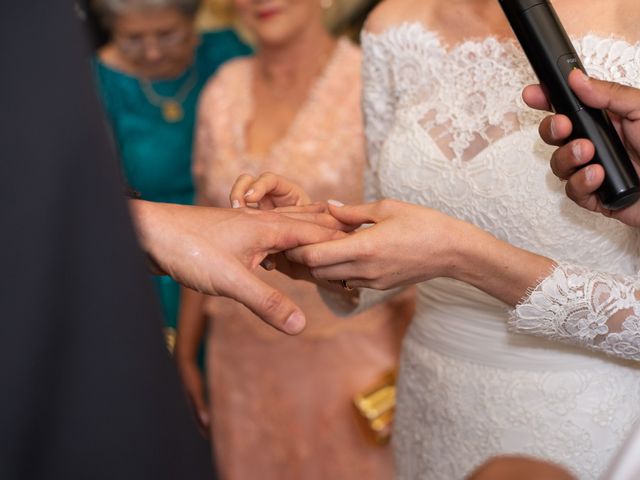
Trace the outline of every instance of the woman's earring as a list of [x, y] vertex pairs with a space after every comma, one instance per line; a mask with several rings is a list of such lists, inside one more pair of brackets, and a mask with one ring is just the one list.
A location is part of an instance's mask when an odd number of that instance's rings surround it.
[[323, 9], [328, 9], [332, 7], [333, 5], [333, 0], [320, 0], [320, 4]]

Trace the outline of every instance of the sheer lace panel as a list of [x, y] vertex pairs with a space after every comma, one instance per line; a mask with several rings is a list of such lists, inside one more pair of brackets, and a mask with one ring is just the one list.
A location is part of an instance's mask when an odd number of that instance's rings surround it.
[[594, 271], [580, 266], [561, 264], [530, 293], [512, 312], [509, 324], [517, 332], [537, 335], [603, 352], [618, 357], [640, 361], [640, 277], [609, 274]]
[[[375, 78], [380, 92], [386, 89], [394, 92], [397, 100], [379, 104], [377, 113], [385, 114], [394, 107], [411, 109], [429, 138], [447, 159], [455, 161], [470, 161], [492, 143], [527, 125], [538, 122], [542, 114], [525, 107], [521, 97], [523, 85], [538, 82], [515, 40], [488, 37], [478, 41], [467, 40], [447, 49], [436, 32], [425, 30], [421, 24], [410, 24], [387, 32], [381, 36], [364, 33], [363, 40], [369, 44], [364, 55], [379, 57], [377, 62], [365, 62], [365, 78]], [[587, 36], [574, 43], [591, 75], [600, 78], [607, 78], [629, 84], [638, 79], [638, 49], [624, 41]], [[378, 67], [386, 64], [380, 60], [392, 58], [394, 63], [392, 72], [386, 71], [386, 76]], [[373, 45], [379, 37], [384, 37], [383, 49]], [[407, 38], [412, 38], [411, 48], [407, 48]]]

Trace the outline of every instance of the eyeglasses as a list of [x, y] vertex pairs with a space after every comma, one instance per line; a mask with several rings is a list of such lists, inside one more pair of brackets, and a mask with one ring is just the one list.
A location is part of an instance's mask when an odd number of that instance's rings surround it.
[[158, 50], [165, 51], [170, 50], [179, 46], [184, 43], [191, 33], [185, 29], [180, 29], [169, 31], [146, 35], [124, 35], [114, 34], [114, 40], [118, 48], [127, 56], [136, 57], [143, 55], [146, 50], [152, 46]]

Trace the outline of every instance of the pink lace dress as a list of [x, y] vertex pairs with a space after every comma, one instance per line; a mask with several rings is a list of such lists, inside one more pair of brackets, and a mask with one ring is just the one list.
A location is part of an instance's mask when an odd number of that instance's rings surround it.
[[[257, 272], [261, 277], [297, 301], [307, 314], [308, 326], [300, 337], [287, 337], [264, 324], [244, 307], [228, 299], [208, 298], [204, 309], [210, 319], [207, 363], [214, 448], [222, 479], [389, 479], [394, 476], [389, 448], [377, 445], [370, 440], [358, 420], [352, 401], [354, 395], [375, 383], [383, 374], [396, 366], [402, 333], [413, 308], [407, 296], [351, 318], [337, 318], [325, 305], [314, 286], [305, 282], [291, 280], [277, 272]], [[364, 142], [361, 114], [360, 51], [346, 40], [340, 40], [323, 72], [319, 77], [284, 138], [275, 143], [268, 154], [259, 158], [246, 154], [245, 131], [252, 116], [252, 90], [253, 58], [234, 60], [223, 67], [205, 89], [200, 101], [194, 169], [199, 201], [205, 204], [227, 207], [230, 187], [240, 173], [258, 174], [267, 171], [283, 174], [302, 185], [314, 199], [336, 198], [349, 203], [361, 200], [364, 162]]]

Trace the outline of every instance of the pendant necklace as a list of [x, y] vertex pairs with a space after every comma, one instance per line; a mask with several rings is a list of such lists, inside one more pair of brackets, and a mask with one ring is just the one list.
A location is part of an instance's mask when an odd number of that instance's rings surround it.
[[140, 80], [141, 89], [149, 103], [161, 109], [163, 119], [169, 123], [175, 123], [181, 121], [184, 117], [184, 112], [182, 104], [191, 91], [196, 85], [198, 77], [195, 67], [189, 76], [180, 87], [178, 91], [174, 96], [168, 97], [160, 95], [155, 91], [151, 83], [147, 80]]

